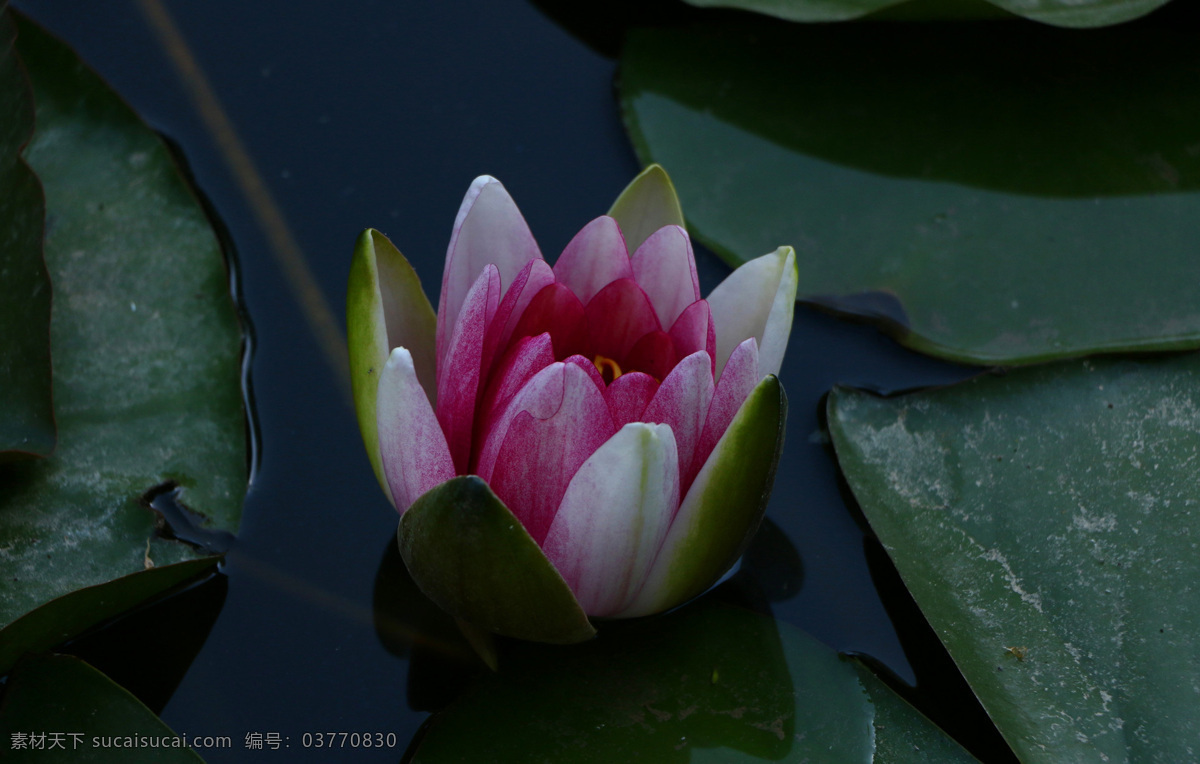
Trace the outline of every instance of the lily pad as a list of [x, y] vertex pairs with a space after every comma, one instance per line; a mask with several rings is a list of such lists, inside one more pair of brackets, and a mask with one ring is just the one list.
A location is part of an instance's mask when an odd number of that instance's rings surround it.
[[[162, 140], [64, 46], [31, 24], [20, 22], [18, 48], [34, 87], [37, 128], [25, 156], [45, 186], [48, 223], [44, 254], [55, 289], [51, 327], [59, 445], [51, 458], [8, 465], [0, 474], [0, 643], [36, 648], [72, 635], [112, 614], [113, 603], [145, 597], [196, 573], [193, 565], [175, 572], [167, 566], [197, 560], [218, 561], [201, 539], [207, 531], [236, 531], [247, 480], [246, 428], [241, 385], [242, 337], [222, 249], [201, 207]], [[43, 605], [84, 588], [52, 618], [27, 616]], [[174, 485], [181, 508], [148, 506], [153, 494]]]
[[848, 20], [891, 9], [901, 12], [908, 6], [919, 6], [911, 11], [912, 17], [926, 19], [961, 19], [1013, 14], [1048, 24], [1066, 27], [1095, 27], [1121, 23], [1140, 17], [1166, 4], [1170, 0], [986, 0], [986, 4], [977, 0], [923, 0], [916, 2], [901, 0], [687, 0], [692, 6], [738, 8], [793, 21], [808, 22], [823, 22]]
[[132, 695], [85, 662], [71, 656], [45, 655], [22, 662], [9, 678], [0, 713], [0, 738], [4, 739], [5, 762], [48, 764], [84, 762], [124, 764], [202, 764], [202, 759], [184, 744], [186, 737], [177, 735]]
[[52, 451], [55, 441], [51, 386], [50, 327], [50, 285], [41, 246], [45, 202], [37, 178], [19, 154], [33, 132], [34, 116], [32, 94], [14, 47], [16, 28], [10, 15], [5, 10], [6, 2], [0, 1], [0, 115], [0, 194], [0, 320], [0, 430], [0, 459], [18, 454], [45, 456]]
[[567, 649], [519, 644], [503, 657], [501, 673], [490, 675], [443, 713], [433, 717], [412, 758], [413, 764], [443, 764], [447, 762], [612, 762], [869, 761], [880, 762], [975, 760], [855, 661], [841, 657], [804, 633], [756, 614], [708, 600], [659, 618], [607, 624], [596, 641]]
[[839, 462], [858, 502], [920, 608], [1003, 735], [1023, 762], [1096, 761], [1170, 762], [1194, 760], [1200, 724], [1200, 547], [1200, 354], [1078, 361], [983, 377], [945, 389], [886, 399], [851, 390], [836, 390], [829, 400], [828, 421]]
[[734, 265], [785, 242], [796, 248], [801, 300], [878, 321], [913, 349], [958, 361], [1014, 364], [1100, 352], [1200, 347], [1200, 148], [1193, 125], [1200, 110], [1200, 54], [1190, 25], [1143, 22], [1079, 35], [1029, 24], [946, 24], [913, 26], [900, 35], [884, 24], [808, 27], [746, 17], [679, 29], [642, 30], [631, 34], [621, 61], [621, 95], [627, 126], [640, 159], [668, 168], [694, 234]]

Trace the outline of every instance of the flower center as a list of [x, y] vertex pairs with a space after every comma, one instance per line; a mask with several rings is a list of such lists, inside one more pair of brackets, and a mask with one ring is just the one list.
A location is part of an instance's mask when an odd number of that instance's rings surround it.
[[617, 362], [609, 358], [602, 355], [596, 355], [593, 362], [595, 366], [600, 373], [606, 385], [611, 383], [621, 376], [623, 372]]

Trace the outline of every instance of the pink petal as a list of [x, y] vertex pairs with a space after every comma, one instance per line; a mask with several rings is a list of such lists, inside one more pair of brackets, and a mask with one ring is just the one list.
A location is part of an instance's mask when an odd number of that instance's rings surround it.
[[570, 482], [543, 545], [544, 552], [565, 579], [588, 616], [607, 616], [621, 611], [631, 603], [641, 589], [668, 530], [680, 499], [677, 454], [671, 428], [661, 425], [634, 423], [625, 426], [585, 461]]
[[564, 359], [564, 363], [572, 364], [577, 366], [585, 372], [597, 387], [599, 391], [603, 394], [606, 388], [604, 380], [600, 372], [597, 368], [594, 362], [581, 355], [575, 354]]
[[[580, 398], [587, 397], [590, 401], [590, 392], [597, 392], [589, 376], [574, 364], [568, 365], [563, 362], [556, 362], [542, 368], [532, 375], [509, 400], [486, 430], [475, 473], [489, 483], [496, 466], [506, 433], [514, 418], [522, 411], [528, 411], [538, 419], [547, 419], [553, 416], [563, 404], [568, 393]], [[567, 384], [588, 379], [589, 391], [581, 392]]]
[[688, 235], [681, 226], [670, 225], [659, 229], [648, 238], [632, 256], [633, 277], [649, 296], [662, 326], [671, 326], [688, 306], [701, 298], [694, 256]]
[[696, 472], [691, 468], [696, 448], [702, 434], [714, 389], [710, 356], [704, 351], [693, 354], [682, 360], [662, 383], [641, 417], [642, 421], [668, 424], [671, 428], [676, 441], [681, 469], [680, 481], [685, 493]]
[[521, 317], [537, 293], [555, 281], [553, 272], [549, 265], [542, 260], [536, 259], [528, 262], [506, 290], [486, 335], [482, 367], [486, 373], [492, 370], [507, 347]]
[[617, 279], [634, 277], [623, 235], [615, 220], [607, 216], [602, 216], [592, 221], [577, 234], [566, 247], [553, 267], [556, 280], [571, 289], [581, 302], [586, 303], [606, 285]]
[[640, 421], [645, 409], [659, 388], [659, 382], [649, 375], [639, 372], [630, 372], [622, 375], [608, 385], [605, 394], [615, 425], [619, 428], [630, 422]]
[[708, 303], [704, 300], [698, 300], [687, 307], [671, 327], [669, 333], [681, 358], [701, 350], [707, 351], [713, 358], [713, 368], [715, 377], [715, 328]]
[[517, 395], [489, 435], [489, 441], [501, 441], [492, 458], [491, 443], [486, 444], [481, 459], [481, 472], [491, 466], [491, 475], [486, 478], [497, 495], [516, 516], [539, 544], [544, 540], [570, 481], [584, 461], [616, 431], [603, 396], [585, 372], [574, 364], [556, 363], [534, 377]]
[[609, 284], [588, 302], [585, 310], [592, 352], [620, 362], [643, 335], [662, 329], [647, 295], [633, 279], [620, 279]]
[[398, 511], [402, 514], [423, 493], [454, 476], [455, 472], [446, 439], [431, 407], [428, 397], [419, 383], [409, 351], [401, 346], [393, 350], [380, 376], [377, 400], [377, 429], [383, 470]]
[[473, 444], [476, 454], [472, 461], [473, 466], [478, 462], [478, 453], [482, 448], [484, 438], [496, 421], [503, 413], [513, 398], [526, 383], [538, 372], [554, 363], [554, 358], [550, 336], [545, 333], [532, 337], [526, 337], [519, 340], [500, 361], [491, 376], [477, 410]]
[[528, 226], [502, 184], [491, 176], [481, 176], [473, 182], [463, 201], [456, 218], [447, 254], [438, 309], [436, 340], [438, 365], [440, 369], [466, 296], [485, 266], [490, 263], [497, 267], [502, 288], [510, 284], [529, 260], [542, 257]]
[[438, 376], [437, 417], [443, 428], [458, 475], [466, 474], [471, 453], [472, 432], [480, 381], [483, 346], [487, 328], [493, 317], [500, 301], [500, 277], [495, 266], [489, 264], [483, 270], [467, 295]]
[[554, 283], [543, 288], [534, 296], [525, 310], [512, 334], [513, 338], [549, 333], [554, 345], [555, 357], [562, 358], [585, 351], [586, 337], [585, 310], [583, 306], [570, 290], [562, 284]]
[[679, 358], [673, 341], [669, 335], [662, 331], [654, 331], [642, 336], [624, 358], [624, 371], [643, 371], [658, 380], [665, 379], [675, 366]]
[[734, 349], [715, 388], [702, 435], [693, 458], [691, 474], [695, 475], [703, 465], [750, 393], [764, 376], [759, 371], [757, 341], [753, 337], [744, 341]]

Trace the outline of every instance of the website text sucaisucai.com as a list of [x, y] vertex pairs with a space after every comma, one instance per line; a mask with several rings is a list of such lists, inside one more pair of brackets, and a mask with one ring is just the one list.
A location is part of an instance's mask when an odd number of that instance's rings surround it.
[[[51, 731], [18, 731], [10, 733], [7, 747], [10, 752], [63, 750], [78, 751], [89, 749], [155, 749], [190, 748], [194, 750], [229, 749], [235, 747], [235, 737], [226, 735], [190, 735], [185, 733], [156, 735], [130, 734], [97, 735], [83, 732]], [[400, 743], [396, 734], [391, 732], [306, 732], [296, 738], [297, 745], [304, 748], [396, 748]], [[240, 745], [246, 750], [278, 750], [291, 748], [293, 736], [275, 732], [252, 731], [239, 736]]]

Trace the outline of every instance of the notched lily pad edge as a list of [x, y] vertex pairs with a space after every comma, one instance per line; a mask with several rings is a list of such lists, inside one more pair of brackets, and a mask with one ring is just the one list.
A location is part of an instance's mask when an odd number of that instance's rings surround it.
[[140, 504], [155, 515], [155, 532], [158, 538], [169, 541], [176, 541], [186, 545], [201, 555], [224, 555], [236, 541], [236, 535], [220, 528], [213, 528], [214, 520], [203, 513], [196, 511], [180, 498], [183, 489], [177, 481], [169, 480], [146, 491], [139, 500]]
[[[839, 658], [853, 663], [865, 681], [873, 680], [891, 692], [905, 705], [960, 746], [973, 760], [982, 761], [974, 756], [975, 750], [997, 755], [1006, 747], [1008, 756], [1004, 761], [1016, 761], [1010, 743], [999, 728], [973, 686], [966, 679], [958, 660], [946, 649], [945, 635], [934, 629], [897, 571], [895, 576], [929, 630], [931, 631], [951, 670], [957, 672], [960, 681], [976, 707], [974, 723], [988, 726], [991, 731], [984, 733], [971, 729], [971, 714], [953, 719], [956, 723], [948, 728], [942, 727], [917, 704], [922, 683], [910, 684], [884, 662], [867, 653], [838, 651]], [[861, 501], [843, 472], [835, 438], [829, 424], [829, 413], [836, 393], [864, 394], [878, 400], [891, 400], [918, 393], [924, 393], [954, 387], [987, 375], [1004, 375], [1005, 369], [980, 369], [979, 374], [963, 380], [942, 385], [931, 385], [885, 393], [840, 383], [824, 394], [819, 405], [819, 426], [826, 436], [830, 456], [834, 461], [847, 503], [847, 508], [857, 525], [876, 542], [894, 567], [895, 549], [880, 541], [861, 506]], [[970, 748], [960, 740], [959, 734], [973, 742]]]
[[[60, 586], [58, 596], [40, 602], [24, 612], [8, 613], [0, 633], [0, 673], [5, 673], [20, 654], [32, 650], [43, 650], [105, 625], [129, 611], [167, 596], [217, 566], [234, 538], [231, 532], [204, 528], [218, 523], [176, 501], [171, 507], [163, 482], [132, 498], [157, 516], [155, 539], [179, 542], [190, 548], [197, 559], [155, 567], [147, 555], [144, 570], [123, 566], [113, 571], [117, 577], [69, 591]], [[171, 191], [178, 190], [199, 211], [221, 254], [224, 280], [222, 285], [213, 260], [214, 300], [228, 299], [219, 306], [230, 313], [237, 330], [235, 347], [233, 330], [228, 332], [228, 374], [222, 377], [231, 386], [235, 367], [239, 386], [238, 415], [245, 444], [245, 463], [237, 473], [235, 483], [246, 483], [235, 497], [230, 528], [236, 528], [245, 488], [253, 480], [258, 451], [249, 377], [253, 332], [241, 297], [238, 264], [230, 236], [209, 200], [198, 187], [186, 159], [175, 144], [150, 128], [125, 99], [80, 60], [75, 51], [27, 17], [9, 8], [2, 19], [16, 26], [22, 37], [12, 49], [26, 73], [33, 113], [37, 116], [40, 76], [61, 71], [60, 59], [69, 58], [84, 80], [85, 90], [120, 106], [119, 118], [154, 136], [165, 151], [163, 166], [171, 179]], [[43, 200], [54, 189], [52, 174], [44, 182], [38, 178]], [[36, 123], [25, 148], [37, 140]], [[45, 264], [47, 251], [43, 235], [42, 257]], [[150, 481], [172, 477], [148, 475]], [[180, 482], [191, 485], [185, 475]], [[0, 9], [8, 4], [0, 0]]]

